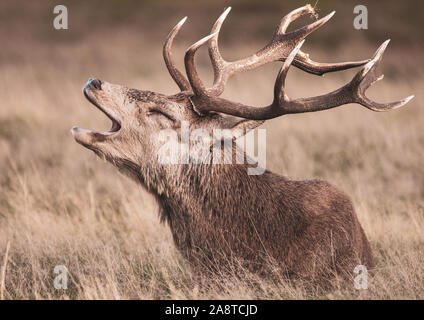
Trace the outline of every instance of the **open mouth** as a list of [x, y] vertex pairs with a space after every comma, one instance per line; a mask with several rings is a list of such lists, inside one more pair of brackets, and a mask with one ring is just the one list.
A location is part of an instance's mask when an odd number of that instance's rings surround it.
[[113, 134], [117, 132], [121, 129], [121, 125], [119, 121], [115, 118], [104, 108], [91, 98], [88, 94], [88, 90], [93, 90], [88, 88], [87, 89], [87, 85], [83, 90], [85, 96], [88, 101], [101, 111], [110, 119], [112, 123], [111, 128], [107, 131], [100, 132], [96, 131], [91, 131], [97, 133], [104, 135], [109, 135]]

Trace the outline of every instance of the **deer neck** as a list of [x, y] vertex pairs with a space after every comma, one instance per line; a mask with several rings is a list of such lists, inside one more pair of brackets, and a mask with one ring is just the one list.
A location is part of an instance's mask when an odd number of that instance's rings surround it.
[[155, 193], [162, 209], [162, 218], [169, 220], [177, 219], [183, 216], [189, 216], [196, 217], [210, 214], [214, 214], [222, 208], [236, 206], [241, 200], [244, 194], [250, 194], [248, 189], [252, 184], [250, 179], [258, 179], [246, 174], [247, 168], [243, 165], [208, 165], [202, 164], [203, 165], [186, 164], [173, 169], [172, 175], [161, 184]]

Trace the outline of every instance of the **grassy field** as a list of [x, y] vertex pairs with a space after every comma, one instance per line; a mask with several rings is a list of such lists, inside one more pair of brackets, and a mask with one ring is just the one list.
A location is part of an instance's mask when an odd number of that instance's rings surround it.
[[[228, 277], [196, 281], [189, 268], [174, 246], [168, 226], [159, 223], [156, 206], [152, 196], [75, 142], [68, 130], [74, 125], [97, 129], [107, 128], [110, 122], [84, 99], [81, 88], [90, 76], [116, 83], [170, 94], [178, 91], [167, 72], [161, 56], [162, 43], [167, 33], [180, 18], [188, 14], [189, 19], [175, 43], [175, 56], [182, 68], [184, 49], [207, 34], [214, 21], [229, 3], [224, 1], [191, 3], [114, 1], [102, 2], [62, 1], [69, 9], [69, 30], [55, 31], [52, 26], [54, 1], [25, 2], [21, 7], [16, 1], [2, 1], [0, 5], [0, 247], [0, 299], [257, 299], [424, 299], [424, 109], [422, 97], [423, 77], [421, 22], [422, 3], [414, 0], [403, 6], [396, 1], [385, 1], [383, 5], [369, 4], [369, 30], [358, 31], [352, 28], [354, 2], [320, 1], [317, 6], [321, 15], [335, 8], [338, 13], [327, 25], [309, 37], [303, 48], [317, 61], [337, 61], [369, 58], [385, 39], [393, 38], [384, 56], [383, 71], [386, 78], [370, 90], [370, 96], [378, 101], [389, 101], [415, 94], [416, 98], [403, 109], [388, 113], [374, 113], [355, 104], [324, 112], [284, 117], [267, 122], [267, 168], [293, 178], [322, 178], [339, 187], [352, 197], [361, 223], [371, 243], [377, 262], [377, 271], [367, 290], [356, 291], [352, 284], [338, 284], [330, 291], [312, 291], [290, 285], [283, 279], [273, 281], [261, 279], [246, 272], [242, 279]], [[293, 1], [245, 2], [233, 1], [233, 9], [222, 30], [221, 44], [224, 58], [231, 59], [248, 55], [265, 45], [280, 17], [305, 2]], [[270, 101], [278, 63], [231, 79], [225, 94], [229, 98], [260, 105]], [[292, 69], [288, 77], [288, 92], [291, 97], [303, 97], [328, 92], [349, 81], [355, 70], [317, 77]], [[66, 265], [70, 276], [67, 290], [54, 289], [55, 265]], [[206, 51], [201, 50], [198, 61], [203, 78], [212, 79]]]

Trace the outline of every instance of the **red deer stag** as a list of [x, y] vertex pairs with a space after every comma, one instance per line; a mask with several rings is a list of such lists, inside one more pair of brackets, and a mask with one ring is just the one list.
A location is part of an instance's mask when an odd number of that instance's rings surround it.
[[[265, 120], [288, 114], [319, 111], [351, 103], [357, 103], [374, 111], [384, 111], [400, 108], [414, 96], [396, 102], [381, 104], [370, 100], [364, 93], [374, 82], [381, 79], [376, 71], [388, 42], [384, 42], [370, 60], [340, 63], [318, 63], [313, 61], [300, 48], [306, 36], [326, 23], [334, 13], [296, 30], [287, 32], [290, 23], [302, 16], [314, 13], [313, 7], [307, 5], [291, 12], [281, 20], [270, 42], [250, 57], [231, 62], [223, 60], [218, 47], [218, 34], [230, 8], [221, 15], [212, 28], [211, 34], [192, 45], [185, 53], [185, 66], [187, 78], [178, 70], [173, 61], [171, 51], [172, 41], [187, 18], [182, 19], [170, 33], [163, 48], [164, 59], [170, 74], [182, 91], [172, 96], [129, 88], [90, 78], [83, 90], [87, 99], [110, 118], [113, 126], [108, 132], [100, 132], [74, 127], [72, 133], [76, 141], [94, 152], [143, 185], [156, 196], [160, 209], [161, 220], [169, 224], [176, 246], [197, 272], [215, 271], [222, 266], [240, 267], [263, 274], [272, 261], [290, 278], [320, 283], [335, 276], [351, 277], [355, 267], [361, 264], [372, 270], [374, 263], [370, 245], [358, 220], [349, 197], [325, 181], [317, 180], [294, 181], [268, 171], [260, 175], [249, 175], [246, 169], [248, 165], [233, 162], [229, 164], [195, 163], [165, 164], [158, 161], [158, 152], [163, 143], [158, 134], [165, 129], [174, 129], [180, 136], [182, 121], [189, 122], [190, 128], [217, 129], [237, 129], [250, 130], [260, 125]], [[220, 98], [228, 79], [234, 74], [256, 68], [272, 61], [284, 61], [275, 82], [273, 102], [264, 107], [250, 106]], [[309, 73], [316, 75], [363, 66], [349, 83], [330, 93], [307, 98], [291, 99], [285, 94], [285, 79], [291, 64]], [[202, 45], [207, 45], [214, 72], [214, 82], [210, 88], [206, 88], [199, 77], [194, 62], [195, 53]], [[233, 153], [237, 148], [234, 144], [230, 147]]]

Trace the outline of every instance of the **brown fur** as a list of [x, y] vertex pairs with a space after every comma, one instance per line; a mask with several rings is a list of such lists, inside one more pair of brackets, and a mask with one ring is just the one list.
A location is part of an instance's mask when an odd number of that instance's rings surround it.
[[347, 196], [326, 182], [319, 180], [292, 181], [268, 171], [262, 175], [248, 176], [245, 166], [235, 165], [214, 167], [210, 166], [186, 166], [172, 179], [178, 179], [179, 183], [157, 198], [162, 207], [162, 218], [169, 223], [176, 245], [196, 269], [203, 272], [205, 267], [214, 269], [228, 264], [241, 265], [255, 272], [270, 271], [267, 267], [269, 263], [275, 261], [289, 276], [315, 282], [322, 282], [339, 275], [345, 278], [351, 275], [356, 265], [363, 264], [370, 270], [375, 266], [369, 244], [355, 214], [351, 201]]

